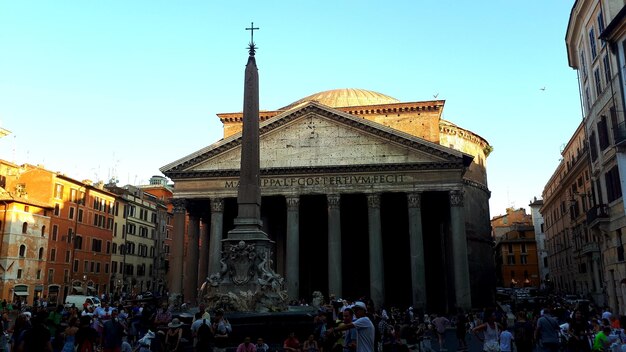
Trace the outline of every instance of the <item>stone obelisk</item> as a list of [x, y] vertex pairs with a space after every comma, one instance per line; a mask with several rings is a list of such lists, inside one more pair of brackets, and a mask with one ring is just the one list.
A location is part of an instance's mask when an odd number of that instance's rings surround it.
[[263, 311], [284, 309], [286, 296], [283, 278], [274, 271], [272, 259], [273, 255], [274, 243], [262, 229], [262, 222], [260, 218], [261, 196], [260, 179], [259, 92], [258, 71], [255, 58], [256, 47], [253, 40], [253, 32], [257, 29], [252, 25], [249, 29], [252, 35], [248, 50], [249, 54], [245, 72], [244, 91], [243, 123], [241, 145], [241, 166], [237, 200], [239, 213], [234, 221], [235, 228], [228, 232], [227, 238], [222, 241], [221, 268], [219, 273], [212, 273], [209, 280], [209, 291], [205, 300], [210, 307], [241, 311]]

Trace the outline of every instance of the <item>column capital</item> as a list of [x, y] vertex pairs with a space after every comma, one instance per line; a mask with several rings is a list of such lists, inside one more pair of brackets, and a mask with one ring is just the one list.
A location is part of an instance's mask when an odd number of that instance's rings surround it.
[[210, 203], [211, 205], [211, 213], [216, 213], [225, 211], [224, 210], [224, 202], [222, 198], [213, 198]]
[[421, 208], [421, 193], [414, 192], [412, 193], [407, 193], [407, 198], [408, 208]]
[[299, 208], [300, 201], [300, 197], [298, 196], [286, 196], [285, 199], [286, 197], [287, 210], [290, 211], [297, 211]]
[[172, 199], [172, 203], [174, 207], [173, 210], [174, 213], [183, 213], [183, 215], [186, 211], [187, 201], [186, 199]]
[[462, 207], [464, 204], [463, 191], [459, 190], [451, 190], [449, 193], [450, 206], [453, 207]]
[[340, 207], [340, 195], [338, 194], [327, 194], [327, 197], [328, 207], [332, 209], [336, 209]]
[[368, 194], [367, 196], [367, 200], [368, 206], [370, 208], [376, 208], [376, 209], [380, 208], [380, 194], [376, 193], [372, 194]]

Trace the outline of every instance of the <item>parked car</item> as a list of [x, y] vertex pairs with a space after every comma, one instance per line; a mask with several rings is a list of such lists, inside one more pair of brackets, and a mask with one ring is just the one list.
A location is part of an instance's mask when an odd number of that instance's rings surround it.
[[76, 306], [80, 312], [84, 309], [85, 302], [89, 306], [100, 307], [101, 303], [99, 298], [94, 296], [78, 295], [68, 295], [65, 300], [65, 307], [69, 307]]

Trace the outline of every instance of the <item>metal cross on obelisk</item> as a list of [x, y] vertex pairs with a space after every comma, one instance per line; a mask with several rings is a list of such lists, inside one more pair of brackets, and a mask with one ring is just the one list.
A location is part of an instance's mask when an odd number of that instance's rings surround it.
[[253, 37], [254, 30], [259, 30], [259, 28], [258, 27], [254, 27], [253, 22], [251, 22], [251, 27], [245, 29], [251, 31], [251, 41], [250, 41], [248, 49], [249, 49], [249, 54], [254, 57], [256, 48]]
[[[235, 228], [230, 230], [226, 239], [222, 239], [221, 267], [219, 271], [212, 273], [208, 279], [208, 286], [204, 299], [209, 309], [221, 308], [237, 311], [273, 311], [286, 309], [286, 293], [284, 289], [284, 279], [274, 271], [273, 254], [275, 244], [263, 230], [260, 215], [261, 198], [260, 179], [259, 87], [258, 71], [254, 55], [256, 51], [252, 35], [248, 59], [245, 70], [244, 89], [244, 103], [242, 124], [240, 176], [237, 197], [238, 213], [234, 221]], [[245, 30], [259, 30], [252, 25]]]

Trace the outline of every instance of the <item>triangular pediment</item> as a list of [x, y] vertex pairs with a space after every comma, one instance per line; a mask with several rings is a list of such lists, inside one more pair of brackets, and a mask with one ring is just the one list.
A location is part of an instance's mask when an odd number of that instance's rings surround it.
[[[260, 169], [303, 169], [338, 167], [350, 167], [362, 165], [447, 164], [462, 165], [465, 154], [352, 115], [315, 103], [308, 103], [263, 122], [260, 127]], [[237, 134], [163, 167], [160, 171], [171, 177], [177, 174], [202, 173], [224, 170], [236, 170], [240, 169], [241, 134]]]

